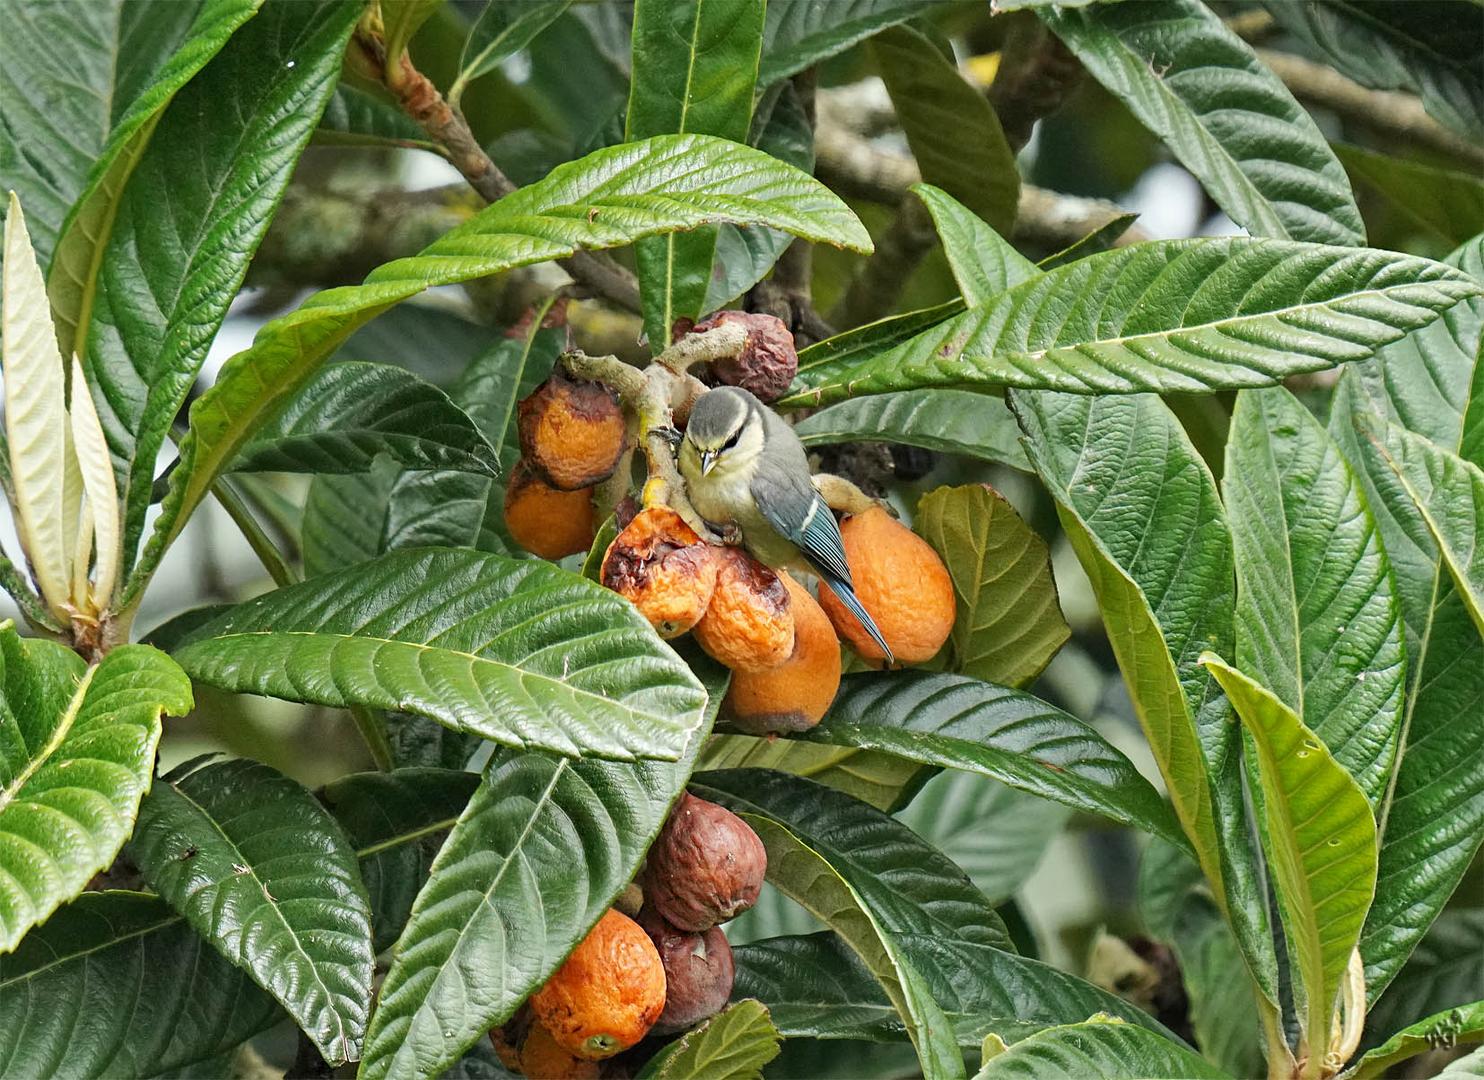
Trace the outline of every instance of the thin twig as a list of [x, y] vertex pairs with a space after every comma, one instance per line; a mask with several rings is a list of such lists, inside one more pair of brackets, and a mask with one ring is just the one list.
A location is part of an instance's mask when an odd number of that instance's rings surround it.
[[[352, 45], [362, 51], [361, 61], [383, 71], [383, 82], [396, 97], [404, 112], [447, 151], [449, 159], [479, 195], [492, 204], [519, 187], [503, 173], [475, 138], [465, 118], [413, 64], [406, 53], [401, 56], [398, 78], [386, 78], [384, 47], [380, 37], [359, 29]], [[558, 262], [580, 284], [596, 294], [633, 311], [640, 310], [638, 282], [630, 272], [612, 260], [592, 252], [581, 251]]]
[[212, 493], [242, 534], [272, 580], [280, 588], [293, 584], [299, 580], [297, 574], [255, 518], [237, 490], [227, 478], [221, 477], [212, 485]]

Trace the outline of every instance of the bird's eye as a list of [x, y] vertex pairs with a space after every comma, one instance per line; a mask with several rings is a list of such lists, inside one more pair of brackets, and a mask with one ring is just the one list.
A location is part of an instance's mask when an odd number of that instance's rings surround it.
[[742, 432], [740, 428], [731, 434], [727, 440], [720, 446], [720, 451], [725, 451], [734, 448], [737, 444]]

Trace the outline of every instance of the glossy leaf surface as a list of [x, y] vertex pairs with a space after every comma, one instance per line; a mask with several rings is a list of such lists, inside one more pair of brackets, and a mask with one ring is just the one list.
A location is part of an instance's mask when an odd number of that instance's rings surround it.
[[692, 674], [626, 600], [580, 577], [538, 561], [519, 561], [465, 550], [423, 549], [400, 552], [284, 588], [235, 607], [191, 635], [174, 655], [194, 678], [228, 689], [336, 706], [363, 705], [415, 713], [509, 746], [620, 758], [650, 757], [674, 760], [700, 727], [705, 692]]
[[50, 641], [21, 639], [10, 624], [0, 624], [0, 954], [13, 950], [29, 929], [83, 889], [94, 875], [110, 865], [132, 830], [142, 795], [150, 785], [163, 714], [184, 715], [193, 704], [189, 680], [170, 658], [149, 646], [124, 646], [113, 650], [101, 663], [88, 669], [76, 654]]
[[188, 924], [278, 1000], [312, 1038], [326, 1060], [340, 1063], [358, 1058], [371, 1003], [372, 947], [370, 906], [353, 847], [327, 810], [305, 788], [266, 765], [240, 759], [207, 764], [185, 773], [175, 772], [157, 781], [143, 803], [131, 850], [149, 885], [185, 916]]

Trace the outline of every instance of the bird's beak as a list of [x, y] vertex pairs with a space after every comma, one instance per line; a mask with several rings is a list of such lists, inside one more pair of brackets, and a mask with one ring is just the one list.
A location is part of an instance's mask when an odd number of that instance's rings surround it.
[[718, 457], [718, 451], [712, 450], [705, 450], [700, 452], [701, 474], [703, 477], [709, 474], [715, 465]]

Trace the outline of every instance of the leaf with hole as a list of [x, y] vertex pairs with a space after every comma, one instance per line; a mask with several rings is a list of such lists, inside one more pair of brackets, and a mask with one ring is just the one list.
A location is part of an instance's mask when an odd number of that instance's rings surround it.
[[178, 770], [158, 780], [142, 804], [130, 852], [151, 887], [184, 915], [189, 925], [279, 1001], [331, 1063], [358, 1059], [370, 1008], [373, 959], [370, 906], [353, 847], [328, 811], [303, 787], [266, 765], [240, 759]]
[[855, 361], [804, 368], [782, 407], [828, 404], [852, 396], [935, 386], [986, 390], [1003, 386], [1094, 394], [1197, 392], [1267, 385], [1292, 375], [1365, 359], [1383, 346], [1427, 325], [1460, 300], [1484, 294], [1484, 290], [1461, 272], [1426, 260], [1367, 249], [1354, 251], [1287, 241], [1232, 239], [1152, 241], [1091, 256], [1027, 281], [900, 344]]
[[1060, 609], [1047, 545], [1018, 514], [1008, 500], [985, 484], [935, 489], [919, 500], [913, 527], [940, 553], [952, 579], [957, 602], [948, 669], [986, 682], [1021, 687], [1032, 683], [1071, 635]]
[[548, 750], [560, 755], [676, 760], [701, 726], [706, 693], [689, 669], [626, 600], [576, 575], [546, 564], [451, 548], [402, 551], [281, 589], [234, 607], [190, 636], [173, 654], [193, 678], [235, 692], [256, 693], [338, 707], [362, 705], [414, 713], [515, 748]]
[[1391, 774], [1403, 717], [1405, 666], [1402, 622], [1385, 553], [1365, 496], [1351, 469], [1319, 423], [1286, 388], [1240, 392], [1232, 418], [1222, 489], [1232, 530], [1238, 584], [1236, 657], [1242, 670], [1251, 673], [1323, 740], [1341, 766], [1355, 778], [1373, 807], [1381, 802]]
[[1484, 999], [1484, 908], [1459, 906], [1444, 910], [1432, 924], [1397, 976], [1369, 1010], [1366, 1019], [1368, 1030], [1373, 1036], [1368, 1042], [1377, 1042], [1432, 1015], [1472, 1001]]
[[500, 200], [413, 257], [386, 264], [374, 271], [363, 285], [329, 290], [261, 329], [252, 347], [228, 361], [215, 385], [191, 407], [191, 423], [155, 531], [127, 587], [123, 602], [132, 604], [189, 515], [256, 427], [291, 395], [354, 330], [388, 308], [427, 289], [566, 256], [581, 248], [611, 248], [651, 235], [725, 221], [767, 225], [818, 241], [869, 250], [870, 238], [846, 205], [807, 175], [750, 149], [706, 136], [682, 134], [608, 148], [558, 167], [547, 177]]
[[276, 471], [324, 474], [366, 472], [382, 453], [411, 469], [448, 469], [493, 475], [500, 470], [496, 452], [467, 413], [435, 386], [396, 366], [351, 361], [327, 366], [311, 379], [277, 416], [263, 426], [243, 448], [232, 468], [238, 471]]
[[1362, 790], [1319, 740], [1282, 701], [1252, 679], [1208, 651], [1201, 660], [1222, 686], [1255, 746], [1265, 824], [1264, 841], [1273, 874], [1289, 950], [1302, 981], [1300, 993], [1302, 1028], [1311, 1045], [1327, 1045], [1341, 986], [1375, 890], [1377, 858], [1375, 822]]
[[965, 770], [987, 776], [1023, 791], [1159, 835], [1183, 847], [1186, 841], [1166, 802], [1124, 756], [1086, 724], [1031, 695], [964, 676], [918, 672], [848, 675], [828, 716], [807, 735], [813, 741], [879, 750], [923, 764]]
[[1348, 246], [1364, 244], [1365, 231], [1344, 170], [1310, 116], [1246, 43], [1224, 24], [1220, 16], [1197, 0], [1155, 0], [1135, 5], [1102, 5], [1075, 10], [1041, 9], [1037, 14], [1080, 59], [1085, 68], [1162, 140], [1234, 222], [1252, 235]]
[[[1412, 1058], [1442, 1048], [1476, 1045], [1484, 1042], [1484, 999], [1432, 1015], [1398, 1032], [1383, 1045], [1365, 1054], [1352, 1070], [1345, 1074], [1347, 1080], [1373, 1080], [1388, 1075], [1393, 1066]], [[1454, 1064], [1458, 1066], [1469, 1066], [1456, 1075], [1462, 1077], [1479, 1075], [1472, 1067], [1483, 1063], [1477, 1051]], [[1441, 1077], [1453, 1075], [1451, 1068], [1437, 1074]]]

